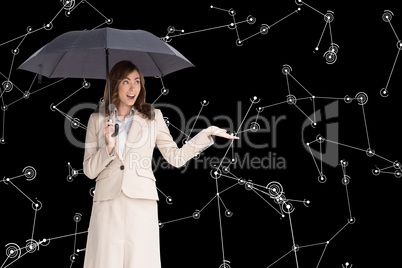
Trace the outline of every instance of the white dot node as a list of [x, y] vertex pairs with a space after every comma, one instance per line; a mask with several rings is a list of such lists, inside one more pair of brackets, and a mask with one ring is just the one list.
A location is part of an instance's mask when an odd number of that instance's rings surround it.
[[317, 52], [319, 48], [317, 47], [315, 49]]
[[219, 173], [216, 171], [215, 170], [214, 175], [217, 175]]
[[306, 143], [307, 146], [309, 146], [309, 143]]

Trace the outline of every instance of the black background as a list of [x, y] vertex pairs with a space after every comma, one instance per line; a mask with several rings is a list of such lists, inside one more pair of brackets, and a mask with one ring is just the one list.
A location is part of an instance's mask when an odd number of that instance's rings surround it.
[[[393, 161], [400, 158], [400, 109], [401, 63], [397, 61], [389, 86], [389, 97], [383, 99], [378, 92], [386, 85], [397, 51], [395, 35], [381, 17], [385, 10], [391, 10], [395, 15], [391, 22], [397, 34], [401, 34], [402, 11], [396, 1], [384, 0], [369, 4], [363, 1], [306, 1], [310, 5], [321, 12], [333, 11], [335, 19], [331, 25], [333, 40], [340, 47], [335, 64], [327, 64], [323, 56], [331, 43], [328, 28], [324, 33], [318, 52], [314, 51], [325, 23], [322, 15], [305, 6], [297, 13], [273, 26], [267, 35], [259, 34], [245, 41], [242, 47], [236, 46], [236, 33], [227, 27], [173, 38], [170, 43], [197, 66], [164, 77], [163, 81], [170, 93], [158, 100], [157, 104], [173, 104], [182, 110], [186, 121], [197, 115], [202, 99], [210, 102], [201, 113], [214, 124], [232, 131], [237, 130], [239, 113], [244, 116], [254, 96], [262, 100], [251, 109], [247, 119], [257, 114], [256, 108], [285, 101], [287, 93], [286, 80], [281, 71], [284, 64], [292, 66], [292, 75], [314, 95], [342, 98], [347, 95], [353, 97], [359, 92], [365, 92], [370, 97], [364, 107], [371, 146], [380, 155]], [[82, 215], [77, 232], [86, 231], [89, 223], [92, 197], [88, 194], [95, 183], [81, 174], [68, 183], [68, 161], [76, 169], [81, 169], [84, 150], [71, 144], [65, 134], [65, 117], [49, 109], [51, 103], [58, 103], [82, 86], [81, 79], [68, 79], [9, 105], [3, 121], [5, 144], [1, 144], [1, 178], [19, 176], [27, 165], [34, 167], [38, 174], [32, 182], [23, 177], [12, 180], [26, 195], [41, 202], [43, 207], [37, 213], [34, 241], [75, 233], [76, 222], [72, 219], [77, 212]], [[277, 181], [281, 183], [288, 199], [311, 200], [310, 207], [294, 202], [295, 211], [291, 214], [296, 245], [300, 246], [325, 242], [337, 233], [347, 222], [349, 214], [341, 167], [324, 166], [327, 183], [319, 183], [317, 170], [310, 155], [301, 143], [314, 140], [323, 128], [306, 131], [306, 141], [301, 139], [302, 125], [307, 117], [294, 107], [283, 104], [267, 109], [260, 115], [268, 118], [286, 116], [277, 129], [277, 147], [271, 145], [272, 133], [259, 132], [247, 134], [254, 143], [271, 143], [267, 149], [255, 149], [244, 141], [234, 149], [240, 156], [261, 157], [274, 153], [286, 160], [286, 169], [239, 168], [231, 170], [235, 175], [262, 185]], [[399, 263], [401, 234], [400, 199], [401, 180], [390, 174], [372, 175], [374, 166], [385, 167], [390, 164], [377, 157], [368, 158], [364, 152], [340, 146], [339, 158], [348, 160], [347, 174], [352, 178], [348, 186], [351, 209], [357, 223], [346, 226], [330, 243], [323, 254], [319, 267], [342, 267], [347, 261], [357, 267], [381, 265], [385, 267]], [[262, 24], [272, 24], [298, 8], [294, 1], [218, 1], [198, 3], [135, 1], [90, 1], [101, 14], [114, 20], [110, 27], [124, 29], [143, 29], [163, 38], [169, 25], [187, 32], [230, 24], [233, 18], [226, 12], [210, 9], [210, 5], [236, 11], [236, 21], [242, 21], [252, 14], [257, 20], [254, 25], [238, 24], [240, 37], [245, 38], [259, 31]], [[288, 218], [283, 218], [257, 195], [239, 185], [220, 195], [233, 214], [231, 218], [222, 217], [225, 259], [234, 267], [268, 267], [293, 248]], [[3, 43], [25, 34], [28, 25], [37, 30], [53, 18], [62, 7], [62, 1], [47, 1], [12, 2], [2, 3], [2, 18], [0, 46], [1, 60], [0, 70], [7, 78], [13, 58], [12, 49], [19, 45], [19, 52], [14, 61], [10, 80], [23, 91], [28, 90], [35, 75], [15, 68], [39, 48], [63, 32], [74, 30], [91, 29], [103, 23], [105, 18], [84, 1], [67, 17], [63, 11], [55, 18], [51, 31], [41, 30], [8, 43]], [[9, 267], [82, 267], [85, 252], [78, 252], [74, 262], [69, 261], [74, 249], [74, 236], [58, 239], [19, 259], [7, 259], [5, 252], [7, 243], [14, 243], [23, 248], [31, 237], [34, 212], [29, 201], [12, 186], [0, 183], [1, 220], [0, 237], [0, 268], [15, 260]], [[223, 263], [216, 198], [203, 212], [200, 220], [189, 219], [164, 225], [161, 229], [161, 254], [163, 267], [218, 267]], [[174, 199], [169, 206], [162, 195], [159, 204], [159, 219], [164, 222], [189, 216], [196, 210], [203, 208], [216, 193], [215, 181], [209, 174], [212, 167], [195, 167], [192, 159], [187, 170], [158, 167], [155, 172], [158, 188]], [[339, 103], [339, 142], [367, 150], [367, 141], [361, 106], [354, 101], [348, 105], [342, 99]], [[96, 103], [103, 95], [104, 81], [90, 80], [91, 88], [82, 90], [57, 107], [66, 112], [79, 103]], [[299, 267], [316, 267], [324, 249], [323, 245], [299, 249], [298, 254]], [[160, 94], [161, 84], [159, 79], [147, 78], [147, 100], [152, 103]], [[223, 157], [227, 149], [214, 146], [202, 153], [201, 158]], [[23, 94], [14, 87], [12, 91], [3, 94], [2, 104], [9, 104], [21, 98]], [[292, 253], [271, 267], [297, 267]], [[178, 115], [171, 110], [162, 108], [163, 113], [174, 124], [183, 130]], [[308, 96], [300, 86], [292, 82], [290, 91], [299, 98]], [[226, 122], [212, 120], [216, 115], [226, 115], [233, 119], [234, 129]], [[91, 112], [88, 108], [76, 115], [85, 126]], [[86, 234], [77, 235], [76, 249], [85, 249]], [[57, 80], [43, 79], [42, 84], [33, 83], [31, 93]], [[299, 101], [300, 107], [309, 116], [312, 112], [310, 101]], [[221, 177], [218, 182], [221, 190], [232, 185], [235, 181]], [[78, 140], [84, 141], [86, 130], [80, 128], [71, 130]], [[315, 109], [322, 109], [333, 100], [320, 100]], [[172, 137], [183, 138], [177, 130], [170, 127]], [[199, 121], [195, 128], [208, 127], [204, 122]], [[227, 142], [216, 137], [217, 145]], [[156, 149], [154, 156], [157, 160], [161, 156]]]

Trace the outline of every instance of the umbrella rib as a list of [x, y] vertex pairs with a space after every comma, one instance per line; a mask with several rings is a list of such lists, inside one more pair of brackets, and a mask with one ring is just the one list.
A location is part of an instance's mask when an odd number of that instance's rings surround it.
[[68, 52], [64, 52], [62, 56], [61, 58], [60, 56], [60, 58], [55, 66], [55, 69], [54, 67], [51, 73], [50, 72], [49, 78], [52, 78], [52, 76], [55, 71], [57, 67], [61, 61], [65, 56], [67, 53]]
[[163, 75], [164, 77], [164, 75], [159, 67], [154, 60], [152, 56], [148, 51], [147, 53], [154, 64], [158, 70], [162, 77]]

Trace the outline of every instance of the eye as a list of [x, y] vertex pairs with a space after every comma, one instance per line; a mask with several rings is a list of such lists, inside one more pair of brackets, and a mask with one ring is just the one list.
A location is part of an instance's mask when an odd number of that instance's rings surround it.
[[126, 84], [130, 83], [127, 81], [129, 80], [125, 80], [121, 83]]
[[136, 85], [140, 84], [140, 82], [141, 81], [137, 80], [135, 82]]

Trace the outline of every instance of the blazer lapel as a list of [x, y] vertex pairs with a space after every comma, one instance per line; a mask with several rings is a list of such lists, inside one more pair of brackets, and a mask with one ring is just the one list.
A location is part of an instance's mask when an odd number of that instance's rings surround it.
[[140, 131], [142, 125], [146, 124], [145, 120], [139, 113], [137, 109], [135, 109], [134, 114], [132, 121], [127, 137], [124, 149], [124, 159], [126, 156], [128, 151], [132, 146], [135, 142]]

